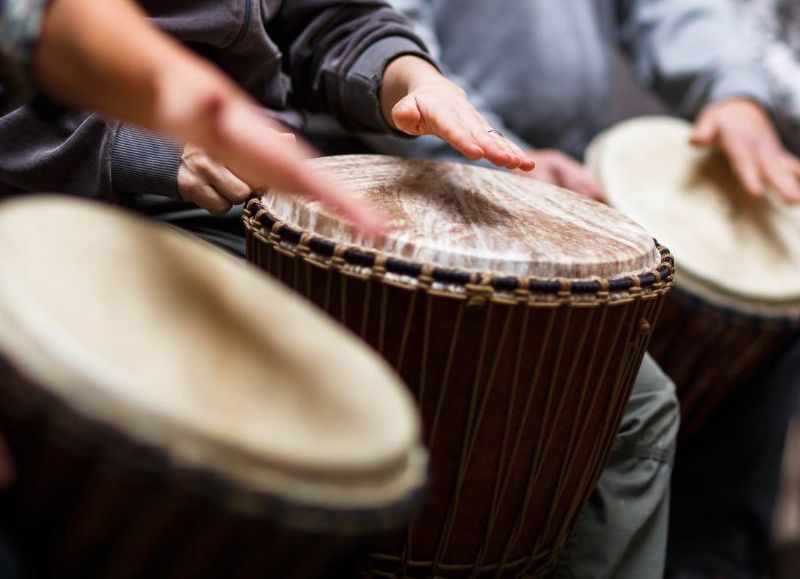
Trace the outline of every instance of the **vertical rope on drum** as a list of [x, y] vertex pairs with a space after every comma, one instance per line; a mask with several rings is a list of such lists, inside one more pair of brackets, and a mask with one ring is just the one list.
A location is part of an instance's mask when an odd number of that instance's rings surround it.
[[[577, 436], [572, 431], [567, 450], [559, 471], [556, 493], [551, 504], [559, 504], [565, 490], [567, 475], [571, 471], [582, 437]], [[592, 308], [589, 312], [589, 318], [584, 324], [577, 347], [573, 355], [571, 363], [564, 386], [572, 384], [577, 372], [578, 362], [582, 355], [587, 342], [589, 331], [594, 329], [592, 323], [596, 309]], [[580, 394], [574, 424], [579, 424], [582, 417], [581, 410], [584, 406], [587, 390], [583, 387]], [[529, 556], [526, 568], [532, 565], [536, 554], [541, 547], [541, 542], [545, 533], [541, 533], [538, 538], [533, 551]], [[545, 530], [550, 528], [556, 509], [550, 509], [544, 525]], [[582, 432], [585, 431], [586, 421], [584, 416]]]
[[381, 298], [379, 314], [379, 324], [378, 347], [379, 352], [386, 357], [385, 344], [386, 325], [387, 313], [388, 291], [386, 284], [381, 284]]
[[[273, 262], [273, 255], [276, 251], [273, 247], [267, 246], [265, 251], [266, 255], [266, 271], [274, 275]], [[264, 244], [268, 243], [265, 240]]]
[[[591, 452], [584, 463], [586, 467], [580, 482], [580, 486], [585, 494], [587, 488], [591, 486], [593, 481], [598, 478], [597, 470], [599, 463], [601, 471], [604, 467], [605, 461], [603, 457], [607, 454], [601, 445], [595, 444], [592, 448]], [[603, 384], [609, 372], [611, 363], [617, 357], [613, 355], [616, 350], [612, 349], [605, 358], [602, 368], [597, 380], [597, 384]], [[622, 319], [618, 323], [612, 340], [610, 340], [606, 343], [615, 344], [619, 343], [622, 331], [626, 324], [630, 313], [630, 308], [625, 308]], [[607, 311], [613, 306], [607, 305], [604, 306]], [[566, 541], [568, 537], [563, 535], [562, 541]], [[566, 529], [561, 530], [566, 536]]]
[[411, 296], [410, 303], [406, 311], [406, 318], [404, 323], [400, 346], [395, 367], [399, 374], [403, 375], [402, 368], [406, 351], [406, 349], [415, 311], [419, 290], [413, 290]]
[[[476, 419], [475, 429], [472, 436], [467, 453], [467, 464], [471, 460], [486, 410], [487, 403], [490, 398], [495, 386], [496, 379], [501, 357], [505, 349], [505, 344], [509, 334], [509, 330], [515, 309], [513, 306], [503, 306], [508, 308], [503, 323], [500, 337], [496, 346], [494, 357], [486, 383], [484, 390], [478, 415]], [[484, 545], [477, 554], [473, 567], [475, 573], [479, 570], [487, 544], [485, 539]], [[485, 537], [489, 537], [491, 532], [490, 523], [492, 519], [492, 514], [490, 509], [490, 515], [485, 533]]]
[[347, 298], [348, 284], [348, 275], [340, 272], [340, 323], [345, 326], [348, 326], [347, 321], [347, 306], [348, 302]]
[[312, 273], [314, 266], [306, 261], [304, 268], [305, 270], [305, 288], [304, 295], [309, 301], [313, 301], [312, 296]]
[[[557, 551], [567, 540], [569, 524], [576, 516], [583, 503], [583, 492], [587, 485], [586, 474], [589, 469], [582, 468], [577, 490], [573, 495], [573, 500], [569, 507], [555, 546]], [[598, 359], [598, 353], [607, 320], [608, 304], [603, 304], [600, 308], [600, 319], [595, 329], [595, 340], [588, 366], [586, 370], [582, 388], [585, 393], [591, 386], [590, 381], [593, 376], [593, 372]], [[586, 418], [594, 414], [601, 389], [595, 384], [585, 415]], [[589, 423], [585, 418], [577, 440], [584, 440]], [[585, 462], [580, 465], [585, 467]]]
[[[466, 476], [467, 468], [467, 458], [468, 444], [462, 444], [455, 491], [449, 505], [447, 515], [433, 560], [432, 573], [437, 575], [451, 538], [457, 509], [460, 501], [460, 497]], [[486, 355], [486, 351], [494, 304], [490, 301], [484, 306], [486, 310], [484, 321], [479, 354], [470, 399], [469, 411], [467, 416], [464, 437], [465, 442], [471, 438], [473, 429], [479, 388], [481, 381]]]
[[[509, 545], [512, 551], [521, 535], [524, 522], [524, 514], [528, 508], [532, 494], [532, 489], [537, 486], [544, 467], [544, 458], [550, 449], [554, 435], [554, 425], [560, 419], [566, 399], [566, 393], [564, 389], [556, 405], [555, 411], [551, 415], [554, 393], [557, 389], [556, 384], [558, 378], [567, 340], [567, 332], [563, 331], [559, 340], [555, 357], [555, 361], [547, 391], [547, 398], [541, 431], [546, 432], [544, 439], [544, 447], [540, 447], [541, 437], [537, 442], [537, 448], [534, 455], [536, 463], [532, 473], [526, 493], [522, 514], [516, 523]], [[573, 308], [567, 306], [563, 327], [569, 327], [573, 311]], [[504, 557], [508, 556], [507, 552]]]
[[[420, 374], [417, 391], [418, 406], [424, 412], [425, 404], [428, 360], [433, 302], [433, 296], [426, 292], [426, 303], [425, 318], [422, 341], [422, 347], [420, 369]], [[406, 531], [406, 540], [400, 558], [402, 566], [403, 577], [408, 576], [408, 560], [410, 556], [412, 538], [415, 528], [415, 522], [413, 518]], [[451, 346], [444, 381], [445, 385], [449, 377], [449, 362], [452, 360], [456, 339], [452, 339]], [[440, 404], [437, 404], [435, 416], [433, 422], [432, 433], [436, 432]], [[457, 320], [458, 325], [454, 334], [456, 337], [460, 326], [460, 314]], [[433, 436], [429, 444], [432, 453], [433, 443]], [[440, 395], [439, 402], [445, 398]], [[447, 389], [443, 384], [442, 391]]]
[[361, 338], [366, 341], [367, 337], [367, 329], [368, 325], [372, 294], [372, 287], [375, 282], [370, 279], [365, 281], [365, 297], [362, 309], [362, 313], [360, 333]]
[[299, 265], [300, 260], [298, 256], [295, 255], [291, 260], [292, 264], [292, 287], [295, 291], [300, 292], [299, 279]]
[[441, 412], [448, 388], [451, 373], [455, 357], [455, 353], [462, 323], [464, 310], [466, 306], [466, 302], [461, 302], [456, 319], [447, 358], [444, 376], [443, 375], [442, 386], [440, 390], [430, 433], [430, 439], [428, 444], [432, 453], [438, 431], [439, 423]]
[[[538, 356], [530, 382], [522, 416], [515, 440], [511, 455], [511, 466], [516, 461], [521, 443], [525, 425], [528, 420], [533, 404], [534, 395], [538, 389], [542, 369], [555, 322], [561, 308], [553, 308], [548, 311], [548, 319], [543, 339], [538, 352]], [[496, 577], [500, 577], [501, 570], [507, 563], [516, 542], [516, 535], [519, 531], [525, 512], [530, 501], [532, 490], [531, 478], [534, 470], [532, 466], [521, 510], [521, 514], [508, 538], [499, 564], [496, 571]], [[539, 449], [540, 437], [533, 452], [533, 461], [538, 460], [540, 455]], [[501, 496], [505, 495], [507, 484], [501, 492]], [[523, 335], [523, 339], [528, 337]]]
[[500, 513], [503, 494], [513, 471], [511, 461], [507, 462], [509, 448], [508, 448], [514, 410], [519, 388], [522, 359], [525, 343], [524, 337], [527, 333], [530, 316], [531, 307], [523, 304], [523, 315], [519, 335], [524, 338], [518, 340], [516, 351], [509, 403], [506, 414], [506, 418], [498, 470], [493, 490], [488, 527], [484, 543], [478, 554], [476, 565], [478, 567], [482, 565], [486, 557], [489, 541]]
[[420, 407], [424, 409], [426, 396], [427, 371], [430, 337], [430, 332], [432, 315], [432, 302], [433, 298], [431, 294], [427, 292], [426, 297], [425, 315], [422, 344], [420, 368], [420, 375], [418, 385], [418, 403]]
[[333, 273], [333, 269], [329, 267], [326, 271], [326, 276], [325, 289], [323, 301], [323, 308], [326, 312], [330, 312], [330, 305], [332, 294]]

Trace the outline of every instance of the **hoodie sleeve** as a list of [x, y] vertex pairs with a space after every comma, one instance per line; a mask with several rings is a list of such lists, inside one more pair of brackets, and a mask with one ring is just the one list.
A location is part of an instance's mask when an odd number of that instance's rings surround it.
[[390, 130], [380, 111], [379, 92], [384, 70], [391, 61], [402, 55], [414, 55], [433, 63], [422, 41], [414, 32], [409, 22], [383, 2], [376, 0], [291, 0], [284, 2], [278, 17], [271, 22], [269, 32], [282, 48], [286, 57], [286, 67], [294, 88], [293, 99], [297, 105], [314, 112], [328, 112], [347, 128], [354, 131], [385, 132]]
[[747, 42], [743, 41], [743, 30], [730, 0], [619, 0], [618, 15], [622, 46], [630, 58], [639, 79], [654, 89], [672, 106], [688, 117], [694, 115], [707, 103], [727, 98], [741, 97], [748, 98], [769, 106], [770, 100], [767, 83], [756, 62], [756, 58]]
[[107, 121], [97, 116], [84, 113], [68, 113], [55, 120], [44, 119], [30, 106], [22, 106], [0, 117], [0, 187], [4, 192], [33, 191], [59, 191], [91, 197], [118, 200], [124, 196], [147, 193], [171, 197], [177, 197], [176, 182], [182, 147], [162, 137], [145, 132], [125, 124]]

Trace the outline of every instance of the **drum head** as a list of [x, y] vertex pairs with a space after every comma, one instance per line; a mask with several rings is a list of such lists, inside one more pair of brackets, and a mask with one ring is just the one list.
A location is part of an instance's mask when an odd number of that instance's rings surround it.
[[227, 254], [169, 228], [155, 226], [100, 205], [55, 196], [3, 203], [0, 213], [0, 344], [5, 358], [48, 395], [86, 417], [110, 426], [137, 441], [158, 447], [179, 465], [206, 470], [249, 491], [268, 494], [296, 504], [331, 510], [365, 510], [405, 500], [424, 482], [424, 460], [416, 411], [407, 391], [384, 362], [329, 319], [290, 292]]
[[449, 268], [510, 276], [579, 279], [622, 277], [655, 269], [660, 264], [660, 256], [651, 236], [635, 223], [612, 209], [567, 191], [530, 178], [472, 166], [371, 155], [322, 158], [315, 165], [328, 172], [354, 190], [357, 196], [372, 203], [391, 219], [390, 232], [375, 239], [363, 239], [346, 223], [318, 203], [272, 191], [262, 198], [264, 206], [278, 219], [337, 243], [365, 247], [392, 257]]
[[742, 309], [793, 309], [800, 301], [800, 219], [797, 210], [787, 207], [773, 195], [755, 199], [743, 190], [724, 157], [713, 151], [694, 147], [690, 144], [691, 124], [678, 119], [654, 117], [627, 121], [599, 136], [588, 150], [587, 162], [603, 188], [611, 204], [642, 224], [673, 251], [679, 271], [679, 284], [713, 301]]

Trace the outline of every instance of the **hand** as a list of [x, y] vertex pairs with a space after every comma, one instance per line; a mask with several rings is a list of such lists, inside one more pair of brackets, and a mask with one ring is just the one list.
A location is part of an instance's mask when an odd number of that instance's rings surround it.
[[604, 201], [603, 193], [593, 176], [580, 164], [569, 156], [556, 150], [548, 149], [541, 149], [530, 152], [530, 155], [536, 155], [536, 171], [525, 174], [532, 177], [573, 191], [586, 197], [600, 201]]
[[201, 149], [188, 143], [184, 148], [177, 178], [178, 192], [181, 198], [185, 201], [193, 203], [216, 215], [225, 214], [232, 206], [242, 203], [250, 196], [251, 188], [226, 167], [212, 159]]
[[535, 164], [518, 146], [493, 129], [477, 110], [471, 105], [462, 89], [442, 76], [437, 69], [423, 59], [413, 56], [402, 56], [391, 62], [385, 71], [381, 91], [381, 105], [387, 122], [401, 131], [414, 136], [427, 135], [439, 136], [467, 158], [474, 160], [485, 158], [496, 165], [509, 169], [532, 170]]
[[751, 101], [743, 99], [732, 99], [708, 105], [699, 115], [692, 138], [692, 144], [716, 148], [727, 156], [734, 171], [747, 192], [755, 196], [763, 195], [767, 186], [775, 190], [786, 202], [800, 203], [800, 160], [785, 150], [769, 118], [760, 106]]
[[[33, 64], [35, 78], [42, 90], [66, 104], [90, 109], [110, 117], [123, 120], [198, 146], [252, 187], [273, 186], [317, 199], [348, 218], [365, 233], [378, 233], [384, 221], [362, 204], [356, 203], [344, 188], [308, 166], [305, 161], [313, 155], [310, 148], [300, 143], [292, 147], [285, 146], [284, 128], [266, 118], [255, 102], [214, 67], [161, 32], [147, 20], [147, 16], [135, 3], [125, 0], [104, 0], [98, 3], [79, 0], [53, 0], [47, 9]], [[215, 196], [212, 202], [219, 212], [224, 206]]]

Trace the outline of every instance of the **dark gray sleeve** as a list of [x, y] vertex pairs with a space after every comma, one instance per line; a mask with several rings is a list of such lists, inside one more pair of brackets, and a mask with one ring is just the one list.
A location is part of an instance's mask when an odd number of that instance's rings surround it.
[[767, 83], [756, 62], [756, 58], [748, 43], [744, 41], [744, 30], [737, 18], [730, 0], [620, 0], [618, 14], [623, 48], [630, 57], [637, 76], [656, 91], [672, 106], [687, 116], [693, 115], [708, 102], [735, 97], [744, 97], [769, 105], [770, 99]]
[[279, 16], [270, 25], [269, 33], [282, 47], [287, 59], [287, 69], [292, 81], [294, 103], [313, 112], [329, 112], [349, 130], [386, 132], [389, 128], [381, 113], [379, 99], [380, 86], [385, 68], [393, 59], [410, 53], [432, 62], [423, 43], [413, 31], [411, 24], [382, 1], [374, 0], [289, 0], [284, 3]]
[[97, 198], [118, 199], [124, 196], [145, 193], [176, 197], [176, 180], [182, 148], [160, 137], [148, 134], [123, 124], [106, 121], [98, 116], [81, 113], [67, 114], [55, 121], [44, 120], [28, 105], [0, 117], [0, 183], [3, 191], [47, 191], [72, 193]]

